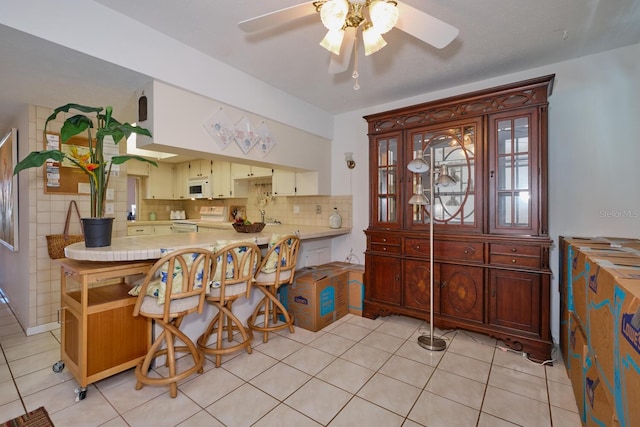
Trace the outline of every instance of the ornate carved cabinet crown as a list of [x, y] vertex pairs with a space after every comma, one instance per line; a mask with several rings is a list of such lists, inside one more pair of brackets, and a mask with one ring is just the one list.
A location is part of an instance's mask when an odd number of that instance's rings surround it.
[[[370, 217], [365, 258], [365, 316], [400, 314], [426, 319], [430, 309], [430, 257], [434, 257], [434, 324], [441, 328], [460, 328], [487, 334], [502, 340], [513, 349], [525, 352], [534, 360], [550, 360], [552, 344], [550, 330], [550, 280], [547, 199], [547, 111], [554, 75], [538, 78], [445, 99], [366, 116], [370, 145]], [[414, 168], [407, 170], [408, 164], [418, 157], [438, 167], [439, 176]], [[415, 205], [414, 198], [418, 196], [433, 201]], [[433, 251], [430, 247], [430, 222], [433, 218]]]

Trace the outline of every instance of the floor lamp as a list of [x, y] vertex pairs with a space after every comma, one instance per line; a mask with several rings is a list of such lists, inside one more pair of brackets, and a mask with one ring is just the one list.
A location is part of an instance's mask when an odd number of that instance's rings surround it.
[[[424, 161], [423, 154], [421, 150], [417, 152], [417, 156], [408, 165], [408, 169], [412, 172], [420, 174], [415, 194], [409, 199], [409, 204], [422, 206], [431, 205], [430, 218], [430, 298], [430, 336], [422, 335], [418, 337], [418, 342], [420, 346], [431, 351], [442, 351], [446, 348], [446, 344], [443, 338], [434, 337], [434, 235], [434, 209], [433, 205], [434, 195], [434, 181], [436, 170], [434, 166], [434, 149], [432, 145], [430, 148], [430, 165]], [[438, 178], [439, 184], [445, 186], [455, 183], [455, 179], [446, 173], [443, 166], [441, 170], [438, 171], [440, 175]], [[429, 198], [424, 195], [424, 188], [422, 182], [422, 173], [429, 171], [430, 176], [429, 185], [430, 185]]]

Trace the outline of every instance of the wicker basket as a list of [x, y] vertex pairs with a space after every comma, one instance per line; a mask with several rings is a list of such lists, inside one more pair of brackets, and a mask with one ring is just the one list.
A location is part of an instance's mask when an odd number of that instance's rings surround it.
[[256, 222], [258, 223], [246, 224], [247, 225], [240, 223], [233, 223], [233, 225], [234, 229], [238, 232], [245, 233], [256, 233], [260, 232], [264, 229], [265, 225], [265, 223], [261, 222]]

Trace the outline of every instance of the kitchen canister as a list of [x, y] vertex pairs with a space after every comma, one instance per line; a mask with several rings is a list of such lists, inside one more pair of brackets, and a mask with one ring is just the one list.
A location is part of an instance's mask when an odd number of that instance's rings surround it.
[[149, 220], [151, 221], [155, 221], [156, 219], [156, 213], [154, 212], [150, 212], [149, 215]]
[[330, 216], [329, 219], [329, 224], [330, 228], [335, 229], [337, 229], [341, 227], [342, 219], [337, 209], [337, 207], [334, 207], [333, 212]]

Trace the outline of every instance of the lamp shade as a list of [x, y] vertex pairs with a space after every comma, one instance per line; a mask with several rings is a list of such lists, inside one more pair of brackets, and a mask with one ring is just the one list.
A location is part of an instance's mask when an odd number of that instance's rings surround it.
[[349, 4], [347, 0], [327, 0], [322, 6], [320, 12], [322, 24], [329, 30], [337, 30], [342, 28], [345, 22], [349, 9]]
[[387, 44], [375, 27], [370, 25], [364, 29], [362, 33], [363, 41], [365, 52], [365, 56], [369, 55], [376, 52], [381, 49]]
[[416, 157], [412, 160], [411, 160], [407, 166], [408, 170], [415, 173], [425, 173], [429, 171], [429, 166], [423, 157], [423, 151], [419, 149], [416, 153]]
[[369, 7], [369, 15], [375, 29], [380, 34], [384, 34], [393, 28], [397, 22], [399, 15], [399, 9], [393, 4], [383, 0], [374, 0]]
[[442, 187], [447, 187], [456, 184], [456, 180], [448, 173], [448, 169], [447, 165], [442, 165], [441, 167], [440, 174], [436, 181], [435, 180], [435, 185]]
[[328, 31], [326, 35], [320, 43], [320, 45], [332, 53], [336, 55], [340, 55], [340, 51], [344, 36], [345, 32], [342, 29], [334, 30], [333, 29]]
[[422, 183], [416, 185], [416, 193], [409, 199], [408, 203], [412, 205], [429, 205], [429, 201], [425, 194], [424, 193], [424, 188]]

